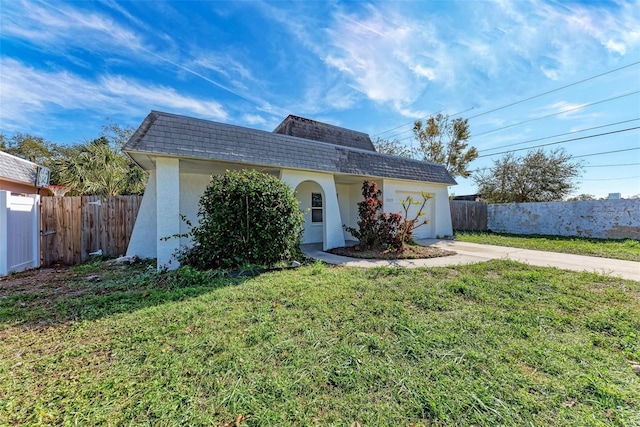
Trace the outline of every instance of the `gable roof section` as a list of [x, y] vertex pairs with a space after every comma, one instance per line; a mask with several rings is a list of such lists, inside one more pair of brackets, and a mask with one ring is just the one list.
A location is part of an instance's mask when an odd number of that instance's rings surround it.
[[366, 150], [375, 152], [374, 146], [368, 134], [320, 122], [313, 120], [292, 115], [288, 116], [275, 128], [273, 132], [286, 135], [338, 145], [346, 147]]
[[35, 185], [37, 173], [37, 164], [12, 155], [2, 151], [0, 151], [0, 179], [4, 179], [25, 184]]
[[187, 158], [217, 160], [267, 166], [271, 166], [388, 178], [404, 179], [453, 185], [457, 183], [442, 165], [382, 154], [372, 151], [346, 147], [338, 145], [237, 126], [156, 111], [152, 110], [122, 149], [135, 160], [138, 154], [149, 155], [155, 154]]

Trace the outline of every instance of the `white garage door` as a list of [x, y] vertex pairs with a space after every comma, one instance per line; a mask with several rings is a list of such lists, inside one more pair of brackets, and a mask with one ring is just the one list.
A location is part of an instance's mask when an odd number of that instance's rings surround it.
[[[435, 238], [435, 198], [433, 194], [431, 194], [432, 197], [426, 203], [423, 211], [426, 215], [420, 219], [418, 223], [421, 223], [423, 219], [430, 219], [429, 223], [418, 227], [413, 234], [414, 239], [427, 238]], [[405, 191], [397, 190], [395, 196], [391, 205], [390, 212], [398, 212], [404, 215], [402, 201], [407, 199], [407, 197], [412, 197], [414, 201], [419, 201], [421, 204], [423, 200], [422, 194], [418, 192]], [[408, 218], [413, 219], [420, 209], [420, 205], [411, 205], [408, 212]]]

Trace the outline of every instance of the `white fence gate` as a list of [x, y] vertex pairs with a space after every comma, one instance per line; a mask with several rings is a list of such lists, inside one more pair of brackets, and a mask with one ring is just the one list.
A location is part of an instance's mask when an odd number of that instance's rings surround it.
[[39, 195], [23, 196], [14, 196], [8, 191], [0, 191], [0, 276], [4, 276], [11, 272], [21, 271], [30, 268], [36, 268], [40, 266], [40, 242]]

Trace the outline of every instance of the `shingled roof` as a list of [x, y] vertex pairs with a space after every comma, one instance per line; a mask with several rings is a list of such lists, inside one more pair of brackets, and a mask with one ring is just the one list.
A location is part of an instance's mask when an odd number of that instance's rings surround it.
[[0, 151], [0, 178], [21, 183], [35, 185], [37, 173], [37, 164], [31, 162], [4, 152]]
[[242, 163], [254, 165], [284, 167], [328, 172], [441, 183], [451, 185], [456, 183], [445, 168], [441, 165], [377, 153], [368, 149], [362, 149], [275, 133], [156, 111], [152, 111], [145, 119], [122, 149], [134, 159], [141, 154], [153, 154], [195, 159], [207, 159]]
[[281, 134], [333, 144], [352, 148], [356, 148], [375, 152], [374, 146], [368, 134], [361, 132], [340, 127], [293, 115], [289, 115], [275, 128], [273, 132]]

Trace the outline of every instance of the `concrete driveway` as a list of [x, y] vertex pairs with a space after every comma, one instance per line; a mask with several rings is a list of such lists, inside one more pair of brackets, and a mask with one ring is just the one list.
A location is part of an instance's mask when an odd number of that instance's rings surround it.
[[424, 239], [415, 241], [419, 244], [454, 251], [456, 255], [438, 258], [411, 260], [365, 260], [339, 256], [323, 252], [321, 244], [307, 244], [300, 246], [307, 256], [318, 259], [330, 264], [354, 267], [398, 266], [410, 268], [427, 267], [442, 267], [483, 262], [494, 259], [508, 259], [537, 266], [554, 267], [567, 270], [592, 272], [619, 277], [626, 279], [640, 281], [640, 262], [629, 261], [560, 253], [515, 248], [462, 242], [451, 240]]

